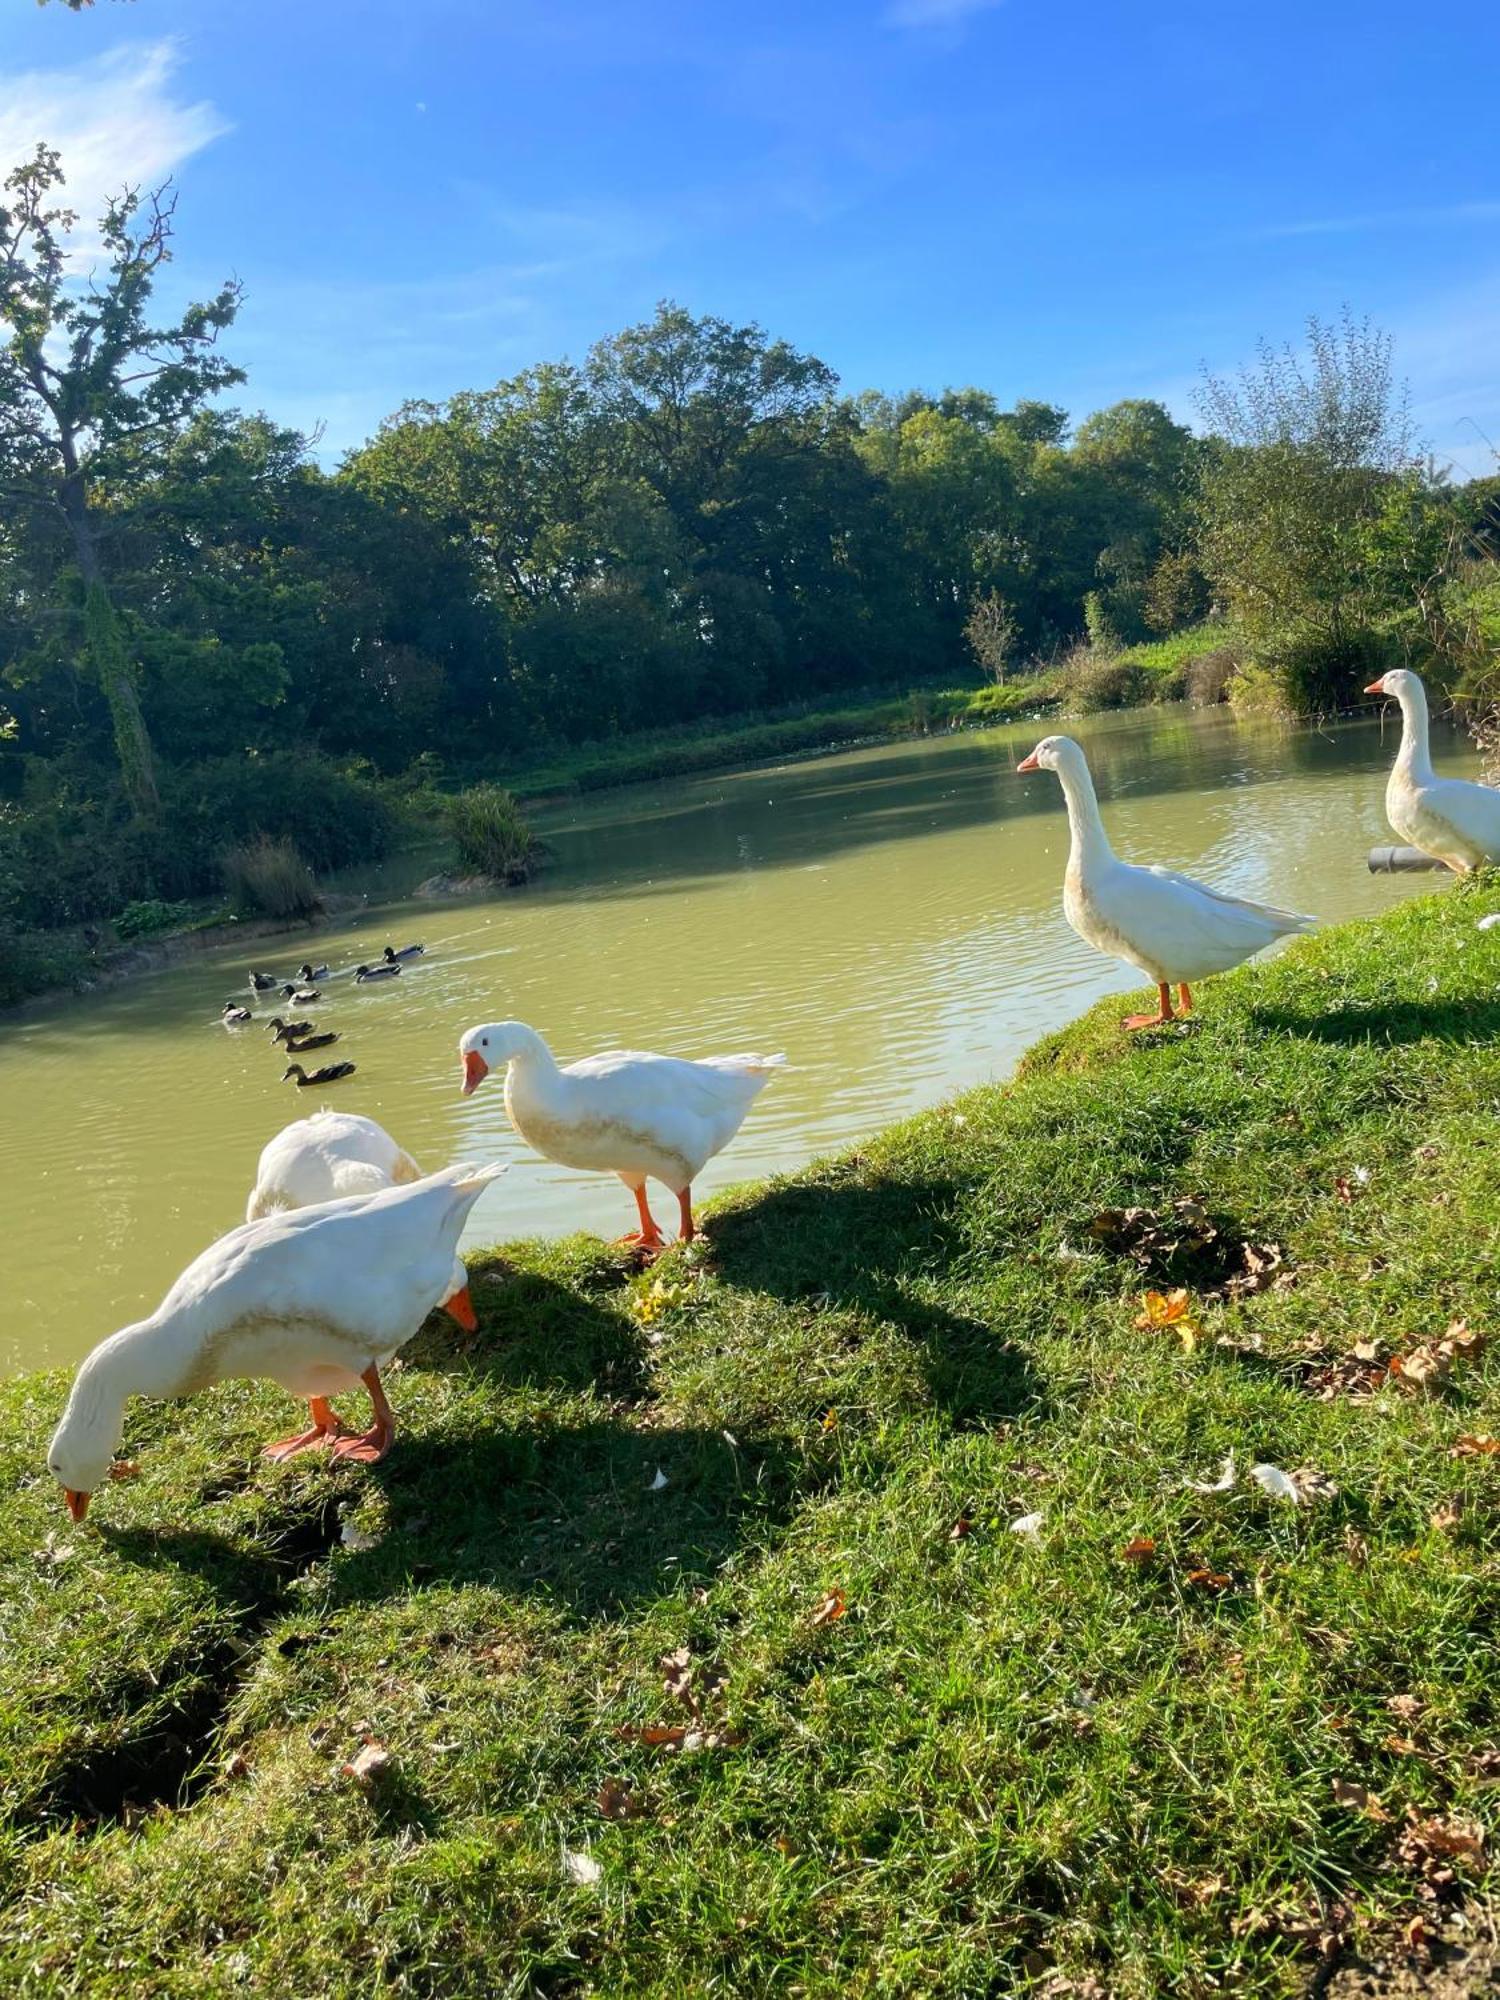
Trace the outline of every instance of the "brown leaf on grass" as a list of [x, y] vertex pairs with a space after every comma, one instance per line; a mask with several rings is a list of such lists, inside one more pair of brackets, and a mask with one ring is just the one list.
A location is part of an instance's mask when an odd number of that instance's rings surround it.
[[1463, 1496], [1455, 1494], [1450, 1496], [1438, 1504], [1431, 1512], [1429, 1517], [1432, 1528], [1439, 1532], [1451, 1532], [1461, 1521], [1463, 1513]]
[[243, 1750], [239, 1749], [231, 1753], [226, 1759], [221, 1768], [221, 1774], [224, 1779], [234, 1781], [241, 1780], [248, 1776], [251, 1768], [249, 1759]]
[[1450, 1455], [1457, 1457], [1495, 1455], [1500, 1454], [1500, 1438], [1488, 1433], [1462, 1434], [1450, 1449]]
[[1141, 1295], [1140, 1302], [1142, 1309], [1133, 1322], [1135, 1329], [1174, 1332], [1186, 1354], [1193, 1352], [1202, 1330], [1192, 1315], [1190, 1297], [1187, 1289], [1179, 1287], [1166, 1294], [1151, 1289]]
[[735, 1747], [744, 1742], [744, 1731], [725, 1728], [706, 1729], [685, 1724], [669, 1725], [645, 1725], [625, 1724], [616, 1729], [615, 1734], [619, 1740], [639, 1743], [645, 1747], [670, 1751], [686, 1751]]
[[1500, 1782], [1500, 1749], [1492, 1746], [1470, 1754], [1464, 1761], [1464, 1769], [1469, 1776], [1482, 1783]]
[[1390, 1734], [1383, 1738], [1380, 1746], [1385, 1752], [1395, 1755], [1420, 1757], [1428, 1755], [1412, 1737], [1395, 1734]]
[[1423, 1817], [1408, 1807], [1408, 1823], [1397, 1842], [1396, 1857], [1401, 1864], [1419, 1875], [1428, 1888], [1437, 1891], [1452, 1887], [1458, 1874], [1454, 1863], [1470, 1866], [1481, 1873], [1484, 1866], [1484, 1835], [1477, 1822], [1457, 1815]]
[[1424, 1710], [1424, 1703], [1417, 1697], [1409, 1693], [1402, 1693], [1387, 1697], [1384, 1704], [1388, 1711], [1400, 1719], [1409, 1723], [1417, 1720]]
[[1170, 1211], [1158, 1211], [1147, 1207], [1107, 1208], [1097, 1212], [1088, 1226], [1088, 1234], [1111, 1251], [1130, 1255], [1144, 1269], [1155, 1263], [1166, 1263], [1181, 1250], [1200, 1251], [1215, 1241], [1219, 1233], [1200, 1203], [1190, 1197], [1176, 1199]]
[[1221, 1592], [1232, 1587], [1233, 1580], [1231, 1576], [1217, 1572], [1207, 1567], [1200, 1567], [1188, 1571], [1183, 1579], [1188, 1585], [1215, 1593]]
[[683, 1647], [660, 1658], [659, 1665], [664, 1677], [664, 1692], [670, 1696], [694, 1706], [691, 1694], [693, 1671], [692, 1655], [688, 1647]]
[[1369, 1544], [1367, 1538], [1350, 1524], [1346, 1524], [1343, 1539], [1345, 1553], [1351, 1565], [1356, 1568], [1363, 1568], [1369, 1561]]
[[1390, 1815], [1375, 1794], [1360, 1782], [1335, 1777], [1332, 1782], [1332, 1794], [1336, 1804], [1377, 1822], [1389, 1821]]
[[1474, 1357], [1484, 1344], [1484, 1336], [1470, 1330], [1463, 1320], [1451, 1322], [1442, 1339], [1420, 1345], [1394, 1358], [1390, 1366], [1391, 1374], [1399, 1386], [1420, 1391], [1432, 1386], [1447, 1376], [1459, 1360]]
[[140, 1475], [141, 1467], [137, 1461], [127, 1460], [115, 1460], [110, 1463], [108, 1475], [111, 1480], [118, 1482], [134, 1480]]
[[596, 1797], [596, 1806], [604, 1819], [621, 1822], [643, 1817], [648, 1809], [646, 1804], [619, 1779], [611, 1777], [604, 1780]]
[[1286, 1264], [1282, 1244], [1271, 1242], [1258, 1244], [1247, 1241], [1242, 1245], [1243, 1272], [1229, 1277], [1222, 1287], [1225, 1298], [1233, 1300], [1254, 1296], [1267, 1291], [1283, 1292], [1291, 1289], [1297, 1282], [1297, 1271]]
[[960, 1513], [948, 1531], [948, 1539], [956, 1541], [966, 1538], [974, 1531], [974, 1516], [970, 1508], [966, 1506]]
[[1153, 1537], [1139, 1536], [1134, 1538], [1123, 1547], [1120, 1553], [1124, 1561], [1144, 1567], [1155, 1559], [1157, 1545]]
[[394, 1760], [383, 1742], [372, 1736], [367, 1736], [362, 1747], [351, 1760], [343, 1765], [341, 1775], [352, 1779], [366, 1789], [373, 1789], [391, 1770]]
[[814, 1627], [825, 1625], [841, 1619], [846, 1615], [847, 1605], [844, 1592], [836, 1587], [824, 1594], [812, 1612], [811, 1623]]

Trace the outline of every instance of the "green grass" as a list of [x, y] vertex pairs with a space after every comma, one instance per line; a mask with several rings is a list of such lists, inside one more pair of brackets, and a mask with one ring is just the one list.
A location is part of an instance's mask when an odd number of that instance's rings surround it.
[[[0, 1982], [15, 1994], [982, 1995], [1044, 1989], [1059, 1973], [1119, 1995], [1306, 1992], [1326, 1929], [1378, 1943], [1424, 1902], [1401, 1837], [1408, 1814], [1497, 1818], [1474, 1761], [1496, 1745], [1500, 1458], [1451, 1456], [1460, 1435], [1500, 1430], [1500, 1351], [1465, 1359], [1429, 1394], [1318, 1397], [1316, 1370], [1368, 1338], [1406, 1349], [1459, 1319], [1492, 1330], [1500, 1278], [1498, 948], [1474, 926], [1500, 893], [1481, 883], [1300, 943], [1282, 959], [1208, 985], [1194, 1027], [1126, 1041], [1116, 1000], [1033, 1052], [1017, 1085], [980, 1090], [816, 1168], [719, 1201], [704, 1256], [639, 1276], [594, 1242], [520, 1246], [473, 1262], [482, 1333], [466, 1348], [427, 1328], [390, 1383], [403, 1432], [384, 1467], [268, 1466], [256, 1451], [292, 1414], [271, 1388], [231, 1384], [183, 1406], [132, 1405], [125, 1448], [142, 1468], [73, 1529], [41, 1461], [66, 1380], [39, 1376], [0, 1391]], [[1230, 1305], [1202, 1301], [1220, 1249], [1146, 1273], [1088, 1236], [1099, 1209], [1198, 1196], [1229, 1243], [1279, 1241], [1298, 1281]], [[680, 1647], [725, 1679], [702, 1697], [718, 1745], [671, 1755], [621, 1731], [687, 1719], [658, 1662]], [[1248, 1490], [1192, 1493], [1229, 1452], [1332, 1479], [1338, 1496], [1301, 1510]], [[1194, 1351], [1134, 1325], [1144, 1284], [1190, 1281], [1204, 1335]], [[390, 1749], [390, 1773], [369, 1795], [340, 1773], [367, 1728]], [[1368, 1786], [1388, 1820], [1337, 1802], [1335, 1779]], [[1477, 1868], [1461, 1861], [1451, 1894], [1483, 1903]], [[568, 1880], [565, 1851], [597, 1864], [598, 1882]], [[1144, 1567], [1121, 1554], [1140, 1535], [1157, 1545]], [[846, 1615], [814, 1622], [833, 1590]], [[1430, 1518], [1459, 1495], [1456, 1527]], [[1040, 1513], [1034, 1541], [1007, 1524]]]

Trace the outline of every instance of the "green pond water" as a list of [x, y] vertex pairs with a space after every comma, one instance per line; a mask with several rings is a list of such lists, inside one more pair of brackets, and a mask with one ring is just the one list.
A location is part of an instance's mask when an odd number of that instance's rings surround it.
[[[461, 902], [405, 901], [412, 867], [394, 868], [358, 912], [274, 940], [237, 941], [94, 994], [39, 1003], [0, 1022], [0, 1230], [8, 1308], [0, 1327], [0, 1371], [75, 1360], [109, 1331], [153, 1308], [184, 1264], [242, 1216], [261, 1147], [282, 1125], [326, 1103], [378, 1118], [425, 1166], [499, 1156], [514, 1164], [476, 1209], [467, 1243], [633, 1227], [633, 1203], [612, 1177], [576, 1175], [530, 1155], [507, 1126], [499, 1078], [462, 1100], [455, 1042], [472, 1023], [516, 1016], [540, 1029], [562, 1061], [621, 1045], [684, 1055], [785, 1050], [793, 1068], [765, 1091], [730, 1150], [709, 1165], [697, 1192], [801, 1165], [975, 1082], [1006, 1076], [1028, 1043], [1136, 978], [1075, 939], [1060, 911], [1067, 828], [1055, 779], [1012, 769], [1046, 727], [1026, 723], [609, 795], [546, 818], [551, 864], [532, 887]], [[1396, 733], [1376, 717], [1316, 729], [1234, 721], [1224, 710], [1155, 709], [1079, 721], [1116, 849], [1333, 921], [1380, 911], [1447, 878], [1370, 876], [1365, 854], [1388, 839], [1381, 796]], [[346, 967], [413, 938], [429, 949], [403, 977], [372, 988], [335, 978], [311, 1013], [342, 1038], [321, 1060], [352, 1058], [358, 1074], [320, 1093], [286, 1084], [261, 1022], [277, 1007], [255, 999], [256, 1025], [226, 1032], [216, 1017], [253, 966], [289, 972], [305, 957]], [[1467, 743], [1453, 737], [1439, 751], [1441, 769], [1477, 776]]]

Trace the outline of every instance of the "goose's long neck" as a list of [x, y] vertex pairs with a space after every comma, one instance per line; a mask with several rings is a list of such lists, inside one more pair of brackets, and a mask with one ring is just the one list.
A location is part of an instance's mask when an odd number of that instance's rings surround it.
[[1058, 764], [1057, 773], [1063, 789], [1069, 820], [1071, 846], [1069, 871], [1090, 870], [1112, 861], [1113, 855], [1103, 824], [1091, 775], [1085, 760], [1081, 756]]
[[529, 1027], [518, 1024], [510, 1030], [511, 1047], [508, 1060], [507, 1093], [517, 1090], [534, 1099], [545, 1100], [555, 1095], [562, 1082], [561, 1072], [549, 1047], [541, 1035]]
[[1434, 775], [1430, 758], [1429, 715], [1425, 691], [1419, 684], [1408, 683], [1398, 698], [1403, 720], [1401, 743], [1396, 760], [1395, 771], [1417, 784], [1429, 783]]
[[159, 1324], [152, 1320], [127, 1326], [94, 1348], [79, 1368], [68, 1401], [68, 1417], [100, 1432], [108, 1431], [114, 1444], [122, 1434], [125, 1403], [130, 1395], [169, 1396], [178, 1388], [182, 1366], [168, 1354]]

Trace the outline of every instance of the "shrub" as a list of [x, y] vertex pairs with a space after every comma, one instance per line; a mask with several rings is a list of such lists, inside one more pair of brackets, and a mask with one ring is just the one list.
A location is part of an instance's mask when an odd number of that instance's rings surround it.
[[130, 902], [113, 922], [118, 937], [127, 941], [150, 936], [181, 927], [191, 921], [193, 913], [190, 903], [149, 899]]
[[512, 793], [493, 784], [481, 784], [463, 791], [447, 802], [447, 825], [463, 863], [468, 868], [514, 885], [527, 880], [534, 870], [541, 849]]
[[277, 917], [312, 917], [322, 908], [313, 873], [291, 842], [263, 837], [256, 843], [228, 850], [220, 859], [224, 885], [238, 908]]
[[1406, 663], [1396, 635], [1367, 628], [1334, 638], [1312, 625], [1295, 625], [1269, 634], [1257, 643], [1253, 654], [1235, 675], [1231, 693], [1236, 706], [1291, 715], [1326, 714], [1350, 708], [1365, 685], [1390, 669]]
[[284, 752], [259, 757], [215, 759], [172, 774], [164, 803], [171, 858], [164, 857], [155, 872], [158, 893], [199, 894], [212, 886], [227, 842], [290, 842], [306, 865], [321, 873], [381, 859], [389, 848], [396, 814], [376, 787], [310, 752]]
[[1190, 704], [1197, 706], [1215, 705], [1229, 699], [1229, 686], [1239, 666], [1238, 656], [1232, 648], [1225, 646], [1196, 656], [1187, 666], [1185, 678], [1185, 694]]
[[1128, 706], [1142, 698], [1149, 685], [1149, 676], [1127, 656], [1100, 653], [1087, 646], [1079, 646], [1063, 658], [1056, 671], [1057, 691], [1064, 707], [1077, 714]]

